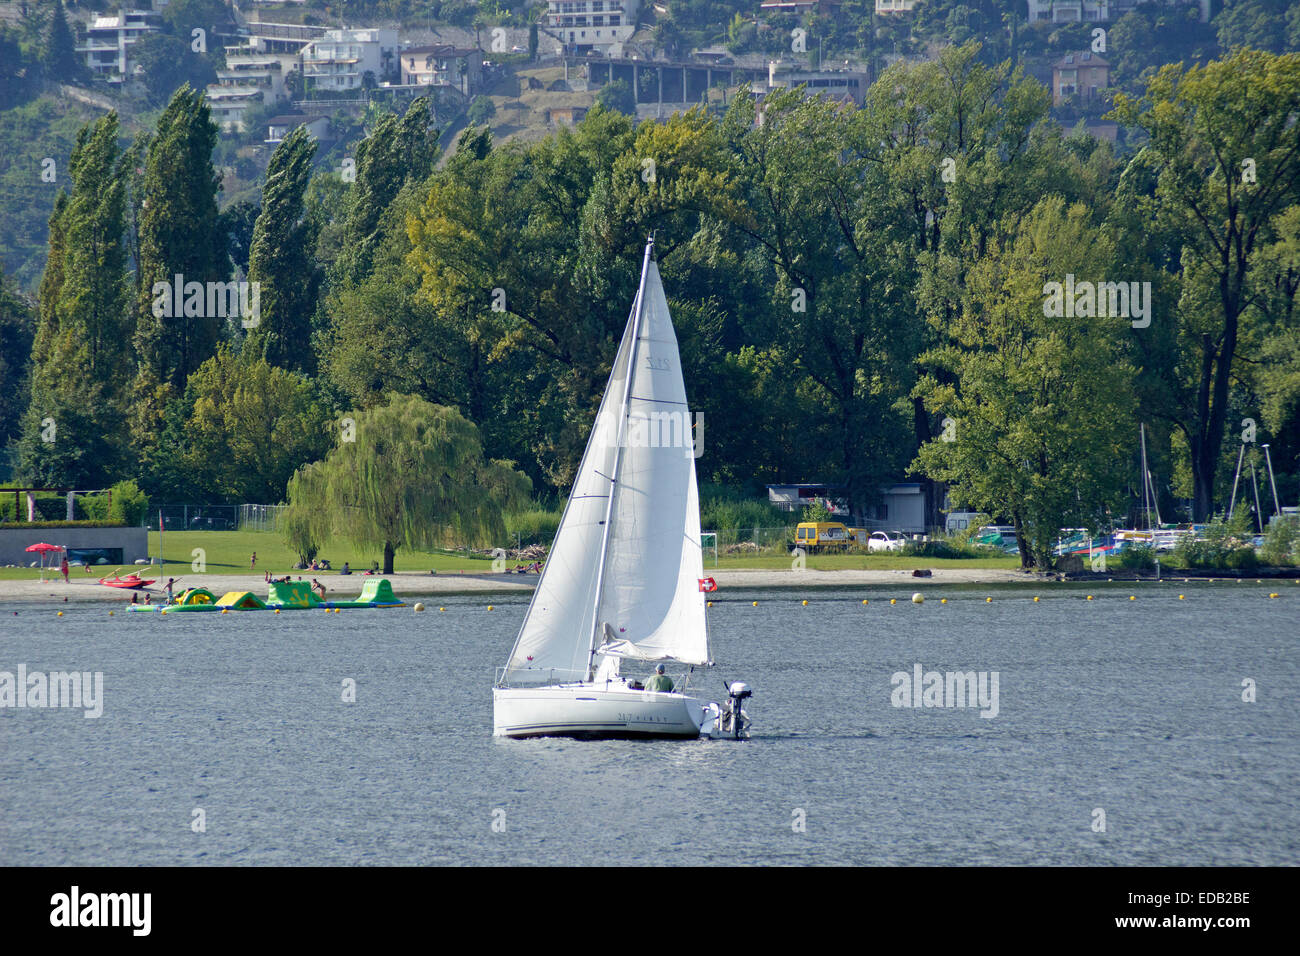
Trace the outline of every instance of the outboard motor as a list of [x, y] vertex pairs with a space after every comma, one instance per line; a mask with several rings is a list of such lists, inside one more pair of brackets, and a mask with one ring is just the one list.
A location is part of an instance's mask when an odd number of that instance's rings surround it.
[[737, 681], [727, 685], [728, 696], [719, 719], [719, 729], [725, 735], [737, 740], [748, 735], [750, 721], [743, 707], [744, 701], [752, 696], [752, 692], [745, 683]]

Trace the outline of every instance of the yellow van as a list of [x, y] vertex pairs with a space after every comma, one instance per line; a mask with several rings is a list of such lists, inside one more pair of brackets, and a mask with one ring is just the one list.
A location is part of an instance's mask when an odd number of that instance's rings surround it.
[[809, 552], [821, 550], [839, 550], [847, 548], [852, 540], [849, 530], [844, 524], [837, 522], [801, 522], [796, 526], [795, 546]]

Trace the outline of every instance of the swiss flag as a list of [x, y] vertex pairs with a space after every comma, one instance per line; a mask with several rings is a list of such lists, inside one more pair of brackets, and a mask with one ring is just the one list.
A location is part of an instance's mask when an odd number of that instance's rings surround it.
[[715, 581], [712, 577], [701, 579], [699, 579], [699, 590], [702, 592], [712, 592], [717, 590], [717, 585]]

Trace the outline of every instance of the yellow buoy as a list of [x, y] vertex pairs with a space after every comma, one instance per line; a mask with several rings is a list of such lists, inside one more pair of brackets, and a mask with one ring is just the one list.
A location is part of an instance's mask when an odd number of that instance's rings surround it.
[[911, 602], [918, 605], [924, 603], [924, 596], [919, 592], [917, 592], [912, 595]]
[[870, 602], [866, 599], [865, 598], [862, 602], [863, 605], [868, 605], [869, 603]]
[[890, 599], [890, 604], [892, 605], [896, 605], [896, 599]]
[[802, 602], [802, 606], [806, 606], [808, 605], [808, 601], [807, 600], [803, 600]]
[[281, 609], [277, 608], [273, 610], [275, 614], [279, 614]]
[[1183, 594], [1179, 594], [1178, 597], [1179, 600], [1184, 600], [1184, 596]]
[[414, 612], [422, 612], [425, 610], [425, 606], [421, 603], [417, 602], [413, 607]]
[[1133, 595], [1131, 595], [1130, 598], [1131, 601], [1136, 600], [1136, 597]]
[[58, 611], [57, 614], [57, 616], [63, 616], [63, 612], [62, 611]]
[[713, 607], [713, 603], [712, 601], [708, 601], [707, 603], [707, 607]]
[[1039, 602], [1039, 597], [1034, 595], [1033, 600], [1035, 603]]
[[440, 607], [439, 610], [441, 612], [445, 612], [446, 608], [444, 607]]
[[111, 610], [110, 610], [109, 614], [110, 616], [114, 616], [115, 612]]
[[494, 610], [494, 606], [490, 605], [487, 608], [488, 611], [490, 611]]
[[946, 598], [941, 598], [941, 604], [946, 604]]
[[1093, 596], [1091, 595], [1087, 595], [1086, 600], [1090, 601], [1093, 600]]
[[756, 607], [758, 606], [758, 602], [757, 601], [753, 601], [755, 602], [752, 602], [752, 606]]
[[1277, 598], [1279, 595], [1276, 593], [1270, 593], [1269, 597], [1272, 598]]
[[229, 612], [229, 608], [222, 608], [221, 611], [222, 614], [225, 614]]
[[991, 603], [992, 599], [991, 597], [986, 597], [986, 603]]

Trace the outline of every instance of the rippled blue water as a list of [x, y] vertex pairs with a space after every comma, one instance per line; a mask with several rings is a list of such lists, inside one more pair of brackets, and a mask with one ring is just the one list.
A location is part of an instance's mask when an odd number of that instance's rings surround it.
[[[732, 862], [791, 864], [1294, 864], [1300, 861], [1300, 706], [1300, 585], [1090, 585], [1098, 600], [1085, 602], [1081, 588], [928, 590], [924, 606], [910, 605], [911, 582], [895, 592], [723, 593], [709, 614], [717, 669], [698, 684], [715, 699], [723, 676], [752, 684], [755, 734], [751, 741], [639, 742], [509, 741], [491, 738], [491, 683], [524, 614], [519, 599], [445, 599], [447, 612], [380, 611], [108, 616], [106, 608], [0, 605], [0, 669], [103, 671], [105, 715], [86, 720], [76, 711], [0, 710], [0, 864], [615, 864]], [[919, 662], [927, 669], [999, 671], [1000, 714], [985, 720], [974, 710], [892, 707], [890, 676]], [[1242, 702], [1242, 679], [1257, 681], [1258, 701]], [[357, 681], [356, 703], [341, 701], [344, 678]], [[206, 814], [206, 833], [191, 832], [194, 809]], [[1106, 832], [1094, 832], [1095, 809], [1105, 810]]]

